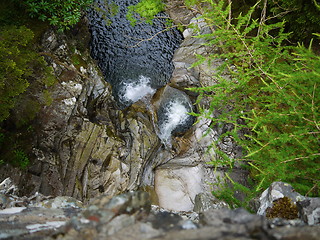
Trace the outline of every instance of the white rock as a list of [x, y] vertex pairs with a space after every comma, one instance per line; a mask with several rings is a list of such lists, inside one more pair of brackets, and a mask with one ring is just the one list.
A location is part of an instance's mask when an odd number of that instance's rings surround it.
[[26, 207], [14, 207], [10, 208], [5, 208], [7, 209], [0, 210], [0, 214], [14, 214], [22, 212], [25, 208], [26, 210]]
[[68, 106], [72, 106], [76, 103], [76, 99], [77, 98], [74, 97], [70, 98], [62, 100], [64, 104], [66, 104]]
[[155, 177], [155, 190], [158, 196], [159, 202], [159, 206], [169, 210], [178, 211], [192, 211], [194, 204], [194, 199], [196, 195], [202, 191], [202, 183], [203, 172], [201, 167], [198, 166], [194, 167], [186, 167], [178, 169], [160, 169], [156, 170]]
[[56, 229], [66, 224], [66, 222], [64, 221], [53, 221], [51, 222], [47, 222], [44, 224], [37, 224], [27, 225], [26, 228], [31, 231], [29, 232], [31, 233], [44, 230], [51, 229]]
[[80, 71], [82, 74], [86, 74], [87, 72], [87, 70], [82, 66], [80, 66]]

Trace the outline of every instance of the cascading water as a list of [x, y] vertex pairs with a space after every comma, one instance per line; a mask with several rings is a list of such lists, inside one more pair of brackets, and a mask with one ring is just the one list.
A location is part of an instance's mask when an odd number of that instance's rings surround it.
[[96, 0], [92, 8], [88, 13], [90, 28], [92, 34], [91, 49], [92, 56], [96, 59], [106, 79], [112, 86], [113, 95], [119, 108], [123, 109], [148, 94], [154, 94], [155, 90], [166, 85], [169, 81], [174, 68], [172, 63], [172, 59], [174, 51], [179, 45], [182, 38], [178, 30], [171, 28], [166, 30], [166, 15], [162, 13], [158, 14], [154, 20], [152, 25], [144, 22], [139, 22], [136, 26], [132, 26], [126, 17], [128, 6], [137, 4], [140, 0]]
[[192, 103], [187, 95], [183, 92], [175, 88], [167, 87], [164, 92], [159, 107], [157, 111], [158, 121], [157, 123], [159, 131], [158, 135], [161, 140], [167, 147], [171, 148], [171, 136], [177, 134], [183, 133], [191, 127], [195, 120], [195, 118], [187, 113], [193, 112], [193, 107]]
[[[96, 0], [93, 7], [88, 13], [88, 17], [92, 34], [91, 51], [93, 57], [97, 60], [100, 67], [104, 74], [106, 80], [111, 84], [114, 98], [119, 109], [123, 109], [135, 102], [146, 97], [154, 94], [156, 90], [166, 85], [170, 80], [174, 68], [172, 60], [175, 49], [179, 46], [180, 41], [182, 37], [178, 30], [174, 28], [167, 28], [166, 23], [167, 16], [163, 13], [158, 14], [151, 25], [142, 21], [133, 27], [126, 17], [128, 10], [128, 6], [137, 4], [140, 0]], [[167, 86], [161, 97], [161, 101], [156, 113], [158, 119], [155, 128], [160, 139], [166, 147], [171, 147], [171, 135], [185, 132], [194, 123], [194, 118], [187, 113], [192, 112], [193, 108], [190, 99], [184, 92]], [[149, 110], [151, 109], [147, 102], [146, 106]]]
[[122, 87], [121, 85], [120, 89], [123, 90], [119, 92], [120, 94], [120, 98], [121, 102], [136, 102], [142, 98], [147, 95], [152, 95], [154, 94], [156, 90], [155, 89], [151, 87], [151, 79], [144, 76], [140, 75], [137, 81], [128, 82], [124, 82]]

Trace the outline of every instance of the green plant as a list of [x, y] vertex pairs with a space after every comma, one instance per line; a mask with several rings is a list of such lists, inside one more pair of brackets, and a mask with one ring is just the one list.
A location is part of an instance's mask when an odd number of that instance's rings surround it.
[[79, 21], [82, 15], [82, 11], [89, 7], [93, 0], [40, 0], [42, 1], [34, 0], [27, 0], [23, 2], [25, 6], [31, 17], [36, 17], [43, 21], [49, 21], [50, 25], [57, 26], [60, 31], [67, 30]]
[[30, 162], [28, 157], [24, 151], [20, 149], [16, 150], [14, 150], [14, 155], [13, 164], [24, 170], [25, 169], [29, 166]]
[[1, 38], [0, 47], [0, 123], [9, 116], [9, 111], [15, 106], [16, 97], [25, 91], [29, 85], [27, 78], [32, 75], [32, 71], [30, 68], [39, 56], [34, 52], [29, 50], [27, 46], [33, 38], [33, 34], [31, 30], [25, 27], [8, 26], [0, 30], [0, 40]]
[[[212, 192], [212, 193], [216, 198], [224, 200], [229, 206], [233, 209], [233, 208], [244, 207], [250, 210], [250, 201], [256, 194], [256, 192], [249, 188], [235, 181], [230, 177], [228, 173], [226, 173], [226, 176], [222, 179], [218, 179], [217, 183], [215, 185], [218, 189]], [[242, 194], [244, 199], [240, 199], [235, 196], [236, 191]]]
[[150, 24], [152, 24], [155, 15], [162, 11], [164, 11], [165, 4], [160, 0], [141, 0], [138, 4], [129, 6], [128, 9], [127, 17], [131, 24], [131, 25], [135, 25], [139, 19], [146, 22]]
[[[221, 135], [219, 139], [213, 143], [213, 147], [220, 155], [221, 160], [215, 160], [210, 163], [216, 166], [222, 163], [232, 167], [236, 161], [245, 162], [244, 166], [249, 168], [254, 184], [253, 193], [258, 193], [269, 186], [272, 181], [285, 181], [290, 183], [303, 194], [318, 195], [320, 182], [319, 177], [320, 155], [319, 151], [320, 119], [319, 113], [320, 99], [318, 92], [320, 81], [320, 58], [312, 52], [311, 48], [306, 48], [301, 45], [297, 47], [288, 47], [284, 44], [289, 35], [285, 31], [284, 22], [270, 22], [266, 19], [254, 19], [252, 16], [259, 2], [245, 14], [232, 19], [231, 6], [222, 1], [217, 2], [206, 0], [202, 0], [208, 4], [201, 7], [203, 20], [213, 29], [213, 33], [196, 36], [207, 40], [207, 45], [214, 46], [219, 46], [219, 51], [199, 56], [199, 61], [192, 66], [206, 63], [210, 65], [217, 59], [224, 59], [223, 63], [216, 67], [217, 74], [212, 77], [212, 85], [190, 89], [199, 93], [198, 104], [199, 113], [192, 113], [196, 116], [210, 119], [213, 127], [223, 124], [233, 124], [233, 129]], [[238, 145], [242, 146], [244, 155], [242, 159], [231, 159], [219, 149], [218, 142], [227, 136], [231, 136]], [[206, 106], [200, 104], [203, 98], [210, 98], [210, 104]], [[235, 187], [241, 187], [238, 183], [232, 182]], [[221, 192], [226, 196], [226, 192]]]
[[[51, 73], [52, 69], [46, 66], [46, 63], [43, 58], [36, 52], [31, 44], [34, 36], [32, 31], [24, 26], [8, 25], [0, 29], [0, 101], [0, 123], [1, 123], [10, 116], [10, 112], [15, 108], [17, 113], [18, 112], [24, 113], [18, 117], [19, 121], [23, 121], [27, 120], [28, 116], [36, 116], [34, 111], [40, 107], [38, 107], [39, 101], [30, 96], [33, 91], [41, 92], [43, 87], [44, 86], [48, 87], [54, 84], [56, 80]], [[29, 91], [28, 94], [23, 94], [28, 87]]]

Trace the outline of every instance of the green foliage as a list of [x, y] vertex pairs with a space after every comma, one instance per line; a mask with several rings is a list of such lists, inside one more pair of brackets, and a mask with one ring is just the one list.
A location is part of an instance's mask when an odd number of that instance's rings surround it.
[[36, 17], [43, 21], [49, 21], [50, 24], [58, 27], [58, 29], [62, 31], [68, 29], [79, 21], [82, 15], [82, 10], [84, 10], [94, 1], [92, 0], [40, 0], [42, 1], [34, 0], [27, 0], [22, 3], [26, 5], [25, 6], [31, 17]]
[[[48, 67], [43, 57], [38, 54], [37, 50], [38, 42], [48, 25], [38, 21], [29, 17], [17, 2], [11, 1], [7, 1], [1, 4], [0, 15], [0, 21], [1, 25], [0, 30], [0, 133], [0, 165], [7, 163], [25, 169], [28, 165], [29, 160], [27, 154], [31, 151], [30, 140], [35, 136], [30, 130], [30, 125], [41, 107], [51, 103], [50, 95], [47, 91], [52, 85], [56, 83], [56, 79], [52, 74], [52, 69]], [[32, 30], [27, 26], [31, 26]]]
[[320, 4], [315, 0], [269, 0], [268, 5], [270, 8], [270, 12], [278, 18], [282, 20], [286, 20], [286, 26], [288, 29], [288, 31], [293, 31], [292, 38], [296, 40], [301, 40], [306, 38], [309, 39], [312, 37], [312, 33], [320, 31]]
[[46, 106], [50, 106], [51, 105], [53, 101], [52, 94], [50, 91], [46, 90], [44, 90], [43, 93], [43, 101]]
[[[0, 123], [9, 117], [11, 110], [15, 107], [20, 110], [27, 106], [30, 111], [25, 109], [21, 112], [25, 112], [18, 117], [19, 121], [26, 121], [29, 115], [27, 113], [33, 112], [33, 116], [35, 115], [36, 105], [40, 103], [37, 99], [32, 101], [27, 95], [22, 95], [28, 87], [36, 91], [41, 92], [41, 89], [39, 85], [48, 87], [55, 83], [56, 79], [52, 77], [50, 68], [46, 67], [45, 60], [34, 51], [31, 45], [33, 37], [34, 36], [32, 31], [24, 26], [18, 27], [13, 25], [9, 25], [0, 29], [0, 36], [1, 40], [0, 45]], [[38, 79], [39, 82], [35, 82], [34, 79]]]
[[[27, 154], [26, 153], [26, 144], [22, 141], [17, 139], [16, 133], [6, 132], [5, 130], [1, 129], [0, 128], [1, 133], [0, 134], [0, 148], [1, 152], [0, 159], [0, 166], [5, 163], [8, 163], [23, 170], [24, 170], [29, 166], [30, 162], [30, 161]], [[30, 136], [29, 136], [27, 137], [26, 138], [26, 142], [30, 141]]]
[[138, 4], [129, 6], [128, 9], [127, 18], [133, 26], [137, 24], [138, 20], [148, 22], [146, 23], [152, 24], [155, 15], [162, 11], [164, 11], [165, 4], [160, 0], [141, 0]]
[[[319, 148], [320, 122], [319, 110], [320, 102], [319, 88], [320, 82], [320, 57], [301, 45], [297, 47], [286, 47], [283, 42], [289, 37], [285, 32], [284, 22], [270, 22], [252, 18], [256, 6], [252, 7], [247, 14], [237, 16], [235, 19], [230, 19], [231, 6], [225, 6], [224, 1], [215, 2], [207, 0], [202, 2], [208, 3], [201, 16], [209, 26], [214, 26], [215, 32], [198, 36], [200, 38], [205, 38], [210, 46], [219, 46], [221, 50], [204, 56], [199, 56], [199, 60], [194, 66], [204, 63], [210, 64], [217, 59], [224, 59], [224, 63], [217, 67], [217, 74], [211, 78], [216, 84], [210, 86], [192, 89], [200, 94], [198, 101], [199, 105], [199, 113], [193, 115], [200, 117], [209, 118], [212, 122], [212, 127], [223, 124], [232, 124], [234, 129], [222, 135], [213, 145], [214, 149], [219, 150], [218, 143], [226, 136], [232, 136], [235, 142], [243, 147], [244, 155], [243, 159], [231, 159], [220, 151], [221, 157], [219, 164], [223, 163], [233, 167], [234, 162], [240, 160], [246, 163], [255, 182], [252, 192], [257, 193], [266, 188], [274, 181], [284, 181], [293, 185], [296, 190], [304, 194], [315, 195], [319, 194], [320, 181], [319, 176], [320, 157]], [[203, 98], [210, 98], [210, 106], [203, 106], [199, 104]], [[222, 192], [220, 197], [225, 197], [229, 192]], [[239, 188], [239, 184], [233, 182], [234, 187]], [[217, 159], [211, 163], [217, 165]]]
[[[228, 173], [226, 173], [226, 177], [223, 179], [217, 179], [219, 180], [215, 186], [219, 188], [211, 193], [217, 198], [223, 200], [232, 208], [244, 207], [250, 210], [249, 203], [250, 205], [250, 200], [255, 196], [256, 192], [249, 188], [241, 184], [236, 182], [230, 177]], [[244, 199], [238, 199], [235, 195], [236, 191], [237, 192], [243, 193]]]
[[34, 61], [37, 61], [38, 55], [34, 52], [28, 50], [27, 46], [33, 38], [33, 34], [31, 30], [24, 27], [9, 26], [0, 30], [0, 69], [0, 123], [8, 117], [10, 109], [14, 107], [17, 96], [24, 92], [29, 85], [29, 83], [26, 78], [33, 74], [30, 68], [33, 64]]

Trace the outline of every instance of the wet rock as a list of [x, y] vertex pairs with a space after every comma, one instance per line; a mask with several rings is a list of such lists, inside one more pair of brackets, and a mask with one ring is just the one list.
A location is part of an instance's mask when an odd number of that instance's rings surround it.
[[192, 125], [196, 118], [188, 114], [189, 113], [193, 112], [193, 106], [191, 101], [189, 97], [183, 92], [179, 90], [170, 87], [166, 87], [163, 92], [159, 101], [159, 106], [157, 110], [157, 124], [159, 131], [159, 137], [165, 145], [171, 147], [171, 136], [185, 133]]
[[[37, 192], [52, 196], [64, 195], [71, 196], [80, 200], [86, 201], [102, 193], [106, 193], [111, 197], [127, 190], [137, 189], [145, 177], [149, 182], [153, 181], [152, 174], [144, 174], [148, 168], [148, 164], [154, 157], [160, 147], [159, 140], [155, 132], [150, 113], [146, 110], [139, 113], [135, 107], [124, 112], [116, 109], [109, 85], [104, 79], [98, 68], [90, 57], [88, 49], [80, 47], [75, 39], [80, 35], [89, 36], [89, 32], [80, 32], [74, 36], [66, 36], [50, 30], [43, 38], [43, 52], [49, 53], [45, 56], [49, 65], [54, 69], [54, 73], [59, 82], [49, 89], [53, 101], [51, 105], [40, 110], [36, 123], [35, 139], [31, 143], [34, 156], [30, 170], [22, 172], [8, 165], [2, 166], [0, 170], [1, 179], [12, 175], [20, 190], [19, 194], [31, 196]], [[72, 55], [75, 51], [83, 59], [82, 66], [75, 66], [72, 61]], [[137, 103], [136, 107], [141, 110]], [[151, 162], [151, 173], [153, 167]]]
[[[193, 209], [196, 195], [202, 193], [209, 193], [219, 188], [206, 183], [216, 183], [225, 177], [225, 172], [231, 170], [226, 166], [219, 166], [215, 168], [207, 163], [213, 161], [217, 157], [214, 151], [210, 148], [212, 141], [216, 136], [216, 132], [210, 128], [210, 121], [205, 119], [200, 119], [194, 127], [182, 137], [172, 137], [172, 147], [174, 151], [170, 153], [159, 155], [154, 161], [159, 162], [158, 157], [161, 158], [162, 164], [155, 169], [155, 189], [159, 198], [159, 206], [166, 207], [170, 206], [170, 210], [188, 209], [188, 211]], [[230, 175], [239, 182], [243, 183], [248, 175], [245, 170], [235, 167]], [[225, 205], [226, 204], [216, 199], [214, 205], [216, 207]], [[183, 196], [184, 201], [178, 201], [181, 203], [176, 205], [178, 195]], [[175, 205], [178, 209], [172, 209]], [[170, 195], [165, 193], [170, 191]], [[241, 199], [242, 196], [236, 196]], [[177, 194], [175, 195], [175, 189]]]
[[180, 7], [184, 5], [184, 0], [172, 0], [166, 3], [166, 11], [169, 15], [172, 20], [173, 20], [175, 24], [185, 24], [185, 25], [189, 24], [190, 20], [197, 15], [192, 11], [190, 11], [190, 9], [184, 7]]
[[179, 48], [176, 50], [172, 61], [174, 62], [175, 69], [172, 75], [171, 84], [176, 87], [194, 87], [207, 86], [211, 85], [215, 82], [213, 76], [216, 72], [215, 68], [223, 62], [220, 60], [216, 60], [210, 64], [205, 62], [194, 67], [190, 67], [198, 61], [197, 55], [205, 55], [209, 52], [213, 52], [217, 50], [207, 45], [206, 44], [206, 40], [203, 38], [196, 38], [194, 37], [200, 34], [211, 33], [211, 29], [206, 25], [204, 21], [196, 18], [192, 18], [189, 23], [192, 27], [185, 29], [183, 33], [184, 39]]

